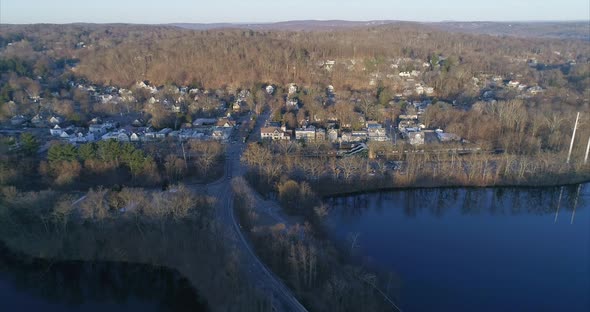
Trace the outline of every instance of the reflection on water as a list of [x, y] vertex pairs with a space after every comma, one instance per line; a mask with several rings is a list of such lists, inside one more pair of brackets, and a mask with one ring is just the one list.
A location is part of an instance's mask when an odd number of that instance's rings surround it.
[[182, 278], [179, 274], [163, 268], [145, 265], [103, 262], [82, 262], [78, 261], [56, 262], [29, 258], [13, 254], [0, 244], [0, 301], [3, 307], [2, 311], [170, 311], [207, 311], [206, 306], [186, 279]]
[[498, 215], [536, 214], [541, 215], [555, 213], [559, 206], [573, 212], [575, 206], [587, 206], [589, 198], [588, 192], [582, 193], [582, 185], [572, 186], [541, 188], [497, 188], [493, 189], [459, 188], [418, 189], [381, 193], [372, 193], [360, 195], [335, 197], [328, 200], [332, 207], [337, 209], [339, 215], [360, 216], [367, 210], [372, 209], [380, 210], [387, 207], [388, 203], [394, 201], [397, 208], [401, 207], [407, 217], [414, 217], [420, 213], [427, 213], [440, 218], [459, 207], [462, 215], [477, 215], [481, 214]]
[[590, 205], [590, 184], [577, 186], [538, 188], [498, 188], [480, 189], [460, 188], [405, 190], [328, 199], [332, 209], [327, 221], [330, 235], [344, 246], [352, 232], [359, 235], [359, 247], [357, 254], [366, 264], [397, 274], [401, 280], [400, 289], [394, 294], [405, 311], [590, 311]]

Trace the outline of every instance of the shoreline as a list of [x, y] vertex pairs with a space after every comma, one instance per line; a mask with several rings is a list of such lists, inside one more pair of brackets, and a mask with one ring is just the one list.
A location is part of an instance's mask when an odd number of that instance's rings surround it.
[[[413, 185], [385, 186], [373, 186], [363, 185], [357, 186], [358, 190], [322, 191], [316, 191], [320, 198], [325, 199], [352, 196], [366, 194], [396, 191], [404, 191], [426, 189], [439, 189], [443, 188], [450, 189], [456, 189], [460, 188], [467, 189], [507, 188], [517, 188], [526, 189], [546, 187], [564, 187], [590, 183], [590, 177], [580, 177], [579, 179], [575, 179], [562, 183], [555, 182], [555, 183], [516, 183], [502, 183], [483, 185], [466, 185], [438, 183], [427, 184], [425, 183], [417, 183]], [[347, 185], [339, 185], [339, 188], [343, 188]]]

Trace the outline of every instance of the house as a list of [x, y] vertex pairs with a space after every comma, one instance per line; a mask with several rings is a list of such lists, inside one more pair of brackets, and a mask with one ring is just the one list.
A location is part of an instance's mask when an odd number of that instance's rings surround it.
[[518, 81], [512, 80], [508, 82], [507, 86], [513, 88], [515, 88], [519, 86], [520, 84], [520, 82]]
[[217, 122], [217, 120], [213, 118], [198, 118], [193, 122], [193, 126], [211, 126], [216, 124]]
[[425, 92], [425, 88], [419, 84], [417, 84], [415, 88], [415, 92], [418, 94], [424, 94]]
[[73, 135], [69, 137], [69, 142], [72, 144], [82, 144], [92, 142], [96, 141], [95, 140], [95, 135], [91, 133], [87, 133], [85, 136], [83, 132], [78, 132]]
[[46, 125], [46, 121], [44, 117], [42, 115], [38, 114], [31, 119], [31, 123], [37, 127], [42, 127]]
[[59, 137], [64, 131], [59, 125], [55, 125], [54, 127], [50, 129], [50, 132], [51, 136], [55, 136]]
[[416, 120], [418, 119], [418, 115], [414, 114], [414, 115], [401, 114], [403, 115], [399, 115], [399, 119], [402, 120]]
[[236, 101], [235, 101], [232, 107], [233, 111], [236, 112], [240, 112], [244, 103], [242, 102], [244, 101], [238, 100]]
[[367, 122], [367, 129], [368, 139], [374, 141], [378, 141], [383, 142], [388, 140], [388, 136], [387, 138], [385, 127], [384, 129], [383, 126], [377, 122], [372, 121], [368, 121], [370, 122]]
[[328, 61], [324, 62], [324, 67], [327, 71], [331, 71], [336, 62], [332, 60], [326, 60]]
[[113, 101], [114, 97], [111, 95], [100, 95], [99, 98], [101, 103], [103, 104], [107, 104], [112, 101]]
[[94, 133], [100, 135], [104, 134], [109, 130], [106, 124], [91, 124], [89, 127], [89, 132]]
[[168, 128], [164, 128], [155, 134], [155, 138], [159, 139], [163, 139], [167, 137], [172, 131], [172, 129]]
[[304, 128], [299, 128], [295, 130], [295, 136], [296, 140], [311, 141], [315, 141], [316, 139], [316, 131], [315, 127], [311, 126], [310, 127]]
[[217, 127], [219, 128], [215, 128], [212, 133], [212, 138], [216, 140], [224, 141], [228, 140], [231, 134], [231, 128], [221, 128]]
[[116, 139], [117, 141], [122, 142], [130, 142], [130, 138], [128, 134], [124, 131], [121, 131], [117, 134]]
[[321, 128], [317, 128], [316, 130], [315, 139], [317, 141], [325, 141], [326, 139], [326, 130]]
[[137, 127], [141, 127], [145, 125], [145, 121], [142, 119], [135, 119], [131, 124], [132, 126]]
[[288, 94], [291, 95], [292, 95], [298, 92], [298, 88], [297, 85], [293, 84], [290, 84], [288, 88]]
[[442, 142], [447, 142], [460, 141], [460, 137], [458, 135], [451, 133], [445, 133], [441, 131], [436, 131], [436, 135], [439, 141]]
[[158, 133], [150, 130], [148, 131], [146, 131], [144, 135], [144, 141], [151, 141], [156, 139], [156, 134]]
[[129, 142], [129, 138], [127, 135], [124, 130], [122, 130], [118, 131], [108, 132], [103, 135], [102, 134], [101, 140], [107, 141], [110, 140], [114, 140], [118, 141]]
[[352, 132], [347, 131], [343, 131], [341, 137], [341, 142], [346, 143], [351, 142], [352, 140]]
[[409, 143], [412, 145], [423, 145], [425, 141], [424, 140], [424, 134], [418, 131], [414, 132], [408, 132], [407, 135], [408, 135]]
[[367, 140], [368, 138], [368, 132], [365, 130], [358, 130], [352, 132], [351, 140], [349, 141], [354, 142], [363, 142]]
[[102, 119], [99, 117], [95, 117], [91, 119], [90, 124], [100, 124], [102, 123]]
[[49, 119], [49, 123], [52, 125], [57, 125], [62, 123], [63, 122], [63, 118], [59, 116], [53, 116]]
[[170, 108], [173, 113], [180, 113], [182, 109], [183, 108], [179, 105], [172, 104]]
[[13, 126], [17, 126], [21, 125], [27, 121], [25, 117], [22, 115], [17, 115], [11, 118], [11, 125]]
[[265, 89], [267, 94], [270, 95], [272, 95], [273, 94], [275, 90], [273, 86], [272, 85], [268, 85]]
[[137, 142], [141, 141], [141, 138], [139, 134], [134, 132], [130, 135], [130, 141], [133, 142]]
[[216, 125], [217, 127], [228, 128], [232, 128], [236, 126], [236, 122], [228, 118], [219, 118], [221, 119], [217, 120]]
[[178, 136], [180, 140], [199, 139], [203, 139], [205, 135], [203, 132], [195, 131], [193, 131], [181, 130]]
[[542, 87], [538, 86], [533, 86], [527, 90], [527, 92], [533, 95], [535, 95], [544, 92], [544, 89]]
[[405, 120], [401, 120], [398, 125], [398, 129], [402, 132], [412, 131], [411, 129], [415, 128], [419, 128], [417, 124], [416, 120], [412, 119], [403, 119]]
[[264, 140], [289, 140], [291, 136], [289, 132], [287, 132], [285, 128], [277, 127], [262, 127], [260, 131], [261, 139]]
[[335, 129], [329, 129], [327, 133], [328, 139], [330, 142], [334, 143], [338, 141], [338, 131]]
[[136, 85], [137, 88], [140, 88], [149, 90], [151, 94], [157, 93], [157, 88], [152, 86], [150, 86], [143, 81], [139, 82]]

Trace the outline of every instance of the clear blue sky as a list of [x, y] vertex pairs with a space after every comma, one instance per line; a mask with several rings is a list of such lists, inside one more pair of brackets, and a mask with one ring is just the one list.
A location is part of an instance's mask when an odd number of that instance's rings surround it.
[[62, 23], [81, 22], [104, 23], [120, 22], [125, 23], [167, 23], [180, 22], [203, 23], [230, 22], [270, 22], [291, 20], [318, 19], [372, 20], [385, 19], [416, 21], [441, 21], [445, 20], [466, 21], [519, 21], [542, 20], [590, 20], [590, 0], [338, 0], [178, 0], [155, 1], [151, 0], [0, 0], [0, 23]]

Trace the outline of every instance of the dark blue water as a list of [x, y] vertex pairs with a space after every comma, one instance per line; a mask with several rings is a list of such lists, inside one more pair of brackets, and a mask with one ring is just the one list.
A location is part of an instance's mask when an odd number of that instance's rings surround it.
[[137, 311], [145, 312], [176, 311], [208, 311], [206, 307], [188, 281], [175, 272], [164, 268], [145, 265], [105, 262], [82, 262], [78, 261], [58, 262], [29, 258], [13, 254], [0, 244], [0, 311], [20, 311], [71, 312], [76, 311], [93, 312], [106, 311], [110, 312]]
[[[590, 184], [563, 188], [561, 204], [557, 212], [560, 188], [517, 189], [513, 188], [481, 189], [444, 189], [399, 191], [329, 199], [333, 207], [327, 222], [331, 234], [345, 250], [351, 251], [367, 265], [384, 271], [382, 278], [389, 281], [389, 290], [404, 311], [590, 311]], [[352, 238], [358, 232], [358, 247], [353, 247]]]

